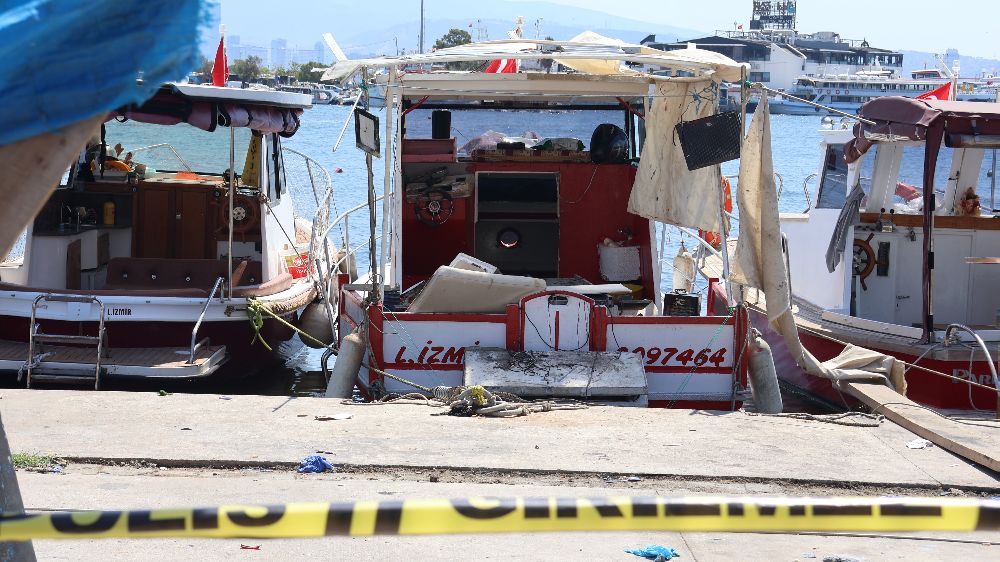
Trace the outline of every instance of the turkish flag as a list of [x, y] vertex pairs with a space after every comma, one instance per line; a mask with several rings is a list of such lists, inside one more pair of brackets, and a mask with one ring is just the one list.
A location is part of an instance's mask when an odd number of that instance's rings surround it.
[[224, 38], [220, 38], [220, 42], [217, 51], [212, 71], [212, 86], [224, 87], [229, 76], [228, 66], [224, 43]]
[[951, 99], [951, 83], [946, 83], [935, 89], [916, 96], [916, 99], [941, 100], [947, 101]]
[[514, 59], [496, 59], [491, 61], [485, 70], [485, 73], [516, 73], [518, 60]]

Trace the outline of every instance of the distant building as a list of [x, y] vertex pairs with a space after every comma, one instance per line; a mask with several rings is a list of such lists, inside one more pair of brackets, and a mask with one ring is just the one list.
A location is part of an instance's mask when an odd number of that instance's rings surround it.
[[723, 54], [737, 61], [751, 64], [748, 80], [781, 90], [789, 89], [802, 75], [817, 76], [837, 74], [853, 74], [859, 71], [877, 69], [892, 71], [896, 76], [902, 71], [903, 55], [899, 52], [871, 47], [866, 40], [848, 40], [833, 32], [800, 33], [795, 29], [797, 9], [795, 0], [754, 0], [749, 30], [744, 31], [741, 23], [732, 31], [716, 31], [716, 35], [671, 43], [656, 42], [654, 35], [642, 40], [644, 45], [663, 50], [674, 50], [686, 48], [688, 44]]
[[270, 57], [269, 66], [271, 69], [288, 68], [289, 64], [287, 44], [286, 40], [282, 38], [272, 39], [270, 43]]

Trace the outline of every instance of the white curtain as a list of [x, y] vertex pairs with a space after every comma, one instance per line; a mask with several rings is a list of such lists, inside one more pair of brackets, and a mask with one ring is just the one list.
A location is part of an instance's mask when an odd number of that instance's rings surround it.
[[655, 88], [655, 96], [645, 120], [646, 136], [635, 181], [629, 198], [628, 211], [634, 214], [658, 221], [720, 233], [720, 212], [719, 189], [721, 179], [719, 166], [711, 166], [693, 171], [688, 170], [679, 142], [675, 134], [675, 127], [678, 122], [692, 120], [714, 114], [718, 96], [718, 83], [708, 79], [688, 81], [659, 81]]

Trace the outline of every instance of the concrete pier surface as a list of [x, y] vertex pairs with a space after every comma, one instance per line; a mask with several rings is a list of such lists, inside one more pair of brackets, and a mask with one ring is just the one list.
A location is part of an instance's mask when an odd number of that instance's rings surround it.
[[[461, 418], [441, 415], [442, 409], [419, 405], [351, 405], [333, 399], [38, 390], [2, 390], [0, 409], [13, 452], [48, 454], [68, 461], [62, 474], [18, 472], [27, 509], [118, 509], [248, 503], [490, 495], [587, 496], [610, 494], [671, 495], [999, 495], [999, 478], [938, 448], [910, 449], [905, 445], [917, 436], [887, 421], [878, 427], [851, 427], [816, 421], [723, 412], [594, 407], [583, 410], [546, 412], [513, 419]], [[905, 538], [841, 536], [678, 533], [580, 533], [568, 534], [242, 541], [261, 550], [241, 550], [239, 540], [35, 541], [40, 559], [221, 560], [247, 556], [276, 561], [318, 555], [325, 559], [490, 558], [510, 560], [565, 559], [639, 560], [622, 549], [654, 543], [677, 547], [685, 560], [821, 560], [834, 554], [863, 560], [1000, 558], [1000, 533], [923, 533]], [[307, 455], [319, 452], [339, 467], [334, 474], [298, 475], [290, 468]], [[350, 414], [351, 418], [321, 421], [337, 414]], [[986, 423], [982, 431], [995, 431], [997, 426]]]

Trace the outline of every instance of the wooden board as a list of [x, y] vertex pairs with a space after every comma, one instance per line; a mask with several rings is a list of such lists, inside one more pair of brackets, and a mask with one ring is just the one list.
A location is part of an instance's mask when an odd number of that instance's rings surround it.
[[843, 385], [848, 393], [862, 401], [876, 413], [885, 415], [889, 420], [940, 447], [979, 465], [994, 471], [1000, 471], [1000, 421], [978, 420], [974, 421], [949, 419], [938, 414], [934, 410], [917, 404], [884, 385], [870, 382], [850, 382]]

